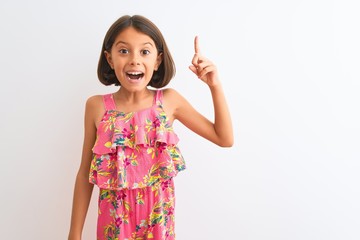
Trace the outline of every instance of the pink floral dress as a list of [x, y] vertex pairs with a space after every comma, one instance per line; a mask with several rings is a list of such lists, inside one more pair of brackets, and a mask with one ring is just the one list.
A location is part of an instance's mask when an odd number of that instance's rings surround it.
[[185, 170], [185, 162], [177, 146], [178, 139], [162, 107], [162, 90], [156, 90], [153, 106], [137, 112], [126, 113], [117, 111], [112, 93], [103, 96], [106, 111], [98, 127], [96, 141], [94, 146], [89, 179], [91, 183], [98, 185], [100, 190], [98, 206], [97, 240], [129, 240], [162, 239], [171, 240], [175, 239], [174, 222], [174, 215], [175, 199], [173, 178], [180, 171]]

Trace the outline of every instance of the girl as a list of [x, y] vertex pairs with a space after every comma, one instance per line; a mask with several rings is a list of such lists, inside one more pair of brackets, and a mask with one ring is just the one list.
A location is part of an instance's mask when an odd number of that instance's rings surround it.
[[161, 32], [151, 21], [141, 16], [122, 16], [110, 27], [104, 39], [98, 67], [98, 78], [103, 84], [120, 86], [118, 92], [102, 95], [91, 96], [86, 102], [85, 119], [85, 132], [81, 164], [76, 178], [69, 240], [81, 240], [82, 231], [94, 184], [99, 186], [97, 240], [122, 239], [132, 240], [149, 239], [175, 239], [174, 222], [174, 203], [175, 199], [173, 179], [179, 171], [185, 170], [185, 163], [177, 144], [179, 140], [172, 127], [173, 120], [178, 120], [195, 133], [222, 147], [230, 147], [233, 143], [232, 125], [228, 109], [215, 65], [200, 54], [197, 36], [195, 39], [195, 52], [190, 69], [197, 77], [207, 84], [212, 94], [215, 118], [213, 123], [194, 109], [179, 93], [172, 89], [159, 90], [168, 84], [175, 74], [175, 65]]

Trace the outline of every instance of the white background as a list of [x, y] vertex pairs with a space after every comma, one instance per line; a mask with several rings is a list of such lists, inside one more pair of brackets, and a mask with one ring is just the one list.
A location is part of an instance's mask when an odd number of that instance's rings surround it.
[[[209, 240], [228, 239], [251, 240], [327, 240], [360, 239], [360, 192], [359, 187], [360, 147], [360, 75], [359, 71], [360, 57], [360, 5], [358, 1], [336, 0], [315, 0], [293, 1], [280, 0], [224, 1], [161, 1], [157, 0], [59, 1], [1, 1], [0, 5], [1, 129], [1, 162], [0, 239], [62, 240], [67, 238], [75, 177], [80, 162], [83, 133], [84, 102], [90, 95], [114, 92], [117, 88], [102, 86], [96, 76], [97, 63], [104, 35], [111, 24], [123, 14], [141, 14], [152, 20], [163, 32], [177, 65], [177, 75], [169, 86], [177, 89], [203, 114], [212, 119], [212, 104], [208, 88], [187, 69], [193, 54], [193, 37], [199, 35], [202, 52], [217, 64], [230, 107], [234, 126], [235, 144], [232, 148], [220, 148], [194, 134], [177, 122], [174, 127], [180, 138], [180, 145], [189, 169], [180, 173], [176, 179], [176, 231], [178, 240]], [[95, 188], [83, 235], [85, 240], [95, 239], [98, 192]]]

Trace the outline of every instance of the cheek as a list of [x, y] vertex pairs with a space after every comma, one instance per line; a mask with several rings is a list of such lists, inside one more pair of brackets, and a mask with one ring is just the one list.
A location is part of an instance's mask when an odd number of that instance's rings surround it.
[[114, 68], [115, 68], [119, 71], [117, 72], [121, 72], [125, 69], [126, 63], [127, 62], [121, 61], [117, 61], [115, 62], [114, 63]]

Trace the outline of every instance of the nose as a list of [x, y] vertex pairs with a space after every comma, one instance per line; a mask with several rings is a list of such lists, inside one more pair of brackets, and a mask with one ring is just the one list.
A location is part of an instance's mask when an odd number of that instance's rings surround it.
[[140, 59], [138, 55], [139, 54], [132, 54], [130, 61], [130, 65], [140, 65]]

